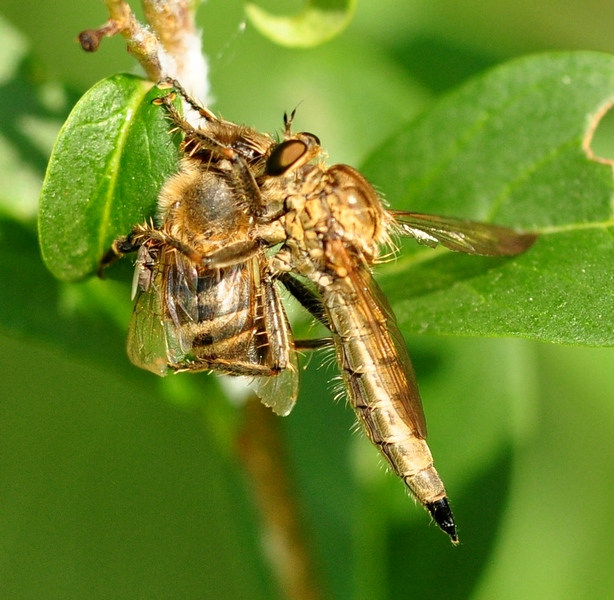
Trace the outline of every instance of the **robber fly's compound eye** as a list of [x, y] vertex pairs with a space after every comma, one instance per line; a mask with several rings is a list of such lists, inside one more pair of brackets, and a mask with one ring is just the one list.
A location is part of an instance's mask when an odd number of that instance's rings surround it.
[[276, 176], [280, 176], [300, 159], [304, 155], [307, 150], [307, 145], [301, 141], [293, 139], [281, 143], [274, 148], [267, 160], [266, 167], [266, 171], [268, 175]]
[[321, 145], [320, 139], [314, 134], [306, 132], [304, 132], [300, 134], [304, 138], [308, 139], [311, 144], [319, 146]]

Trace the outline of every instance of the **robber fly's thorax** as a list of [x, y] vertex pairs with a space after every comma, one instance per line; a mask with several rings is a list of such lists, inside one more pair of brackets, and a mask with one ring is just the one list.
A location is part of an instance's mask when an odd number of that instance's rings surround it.
[[284, 187], [291, 192], [286, 196], [286, 213], [283, 220], [287, 236], [287, 246], [292, 249], [296, 260], [304, 265], [303, 274], [307, 276], [314, 271], [326, 272], [332, 270], [338, 272], [339, 268], [335, 254], [335, 244], [340, 243], [357, 259], [359, 264], [371, 265], [377, 260], [380, 245], [388, 240], [387, 231], [390, 225], [390, 218], [384, 209], [376, 192], [363, 176], [347, 165], [338, 165], [328, 168], [322, 163], [304, 165], [296, 174], [295, 181]]

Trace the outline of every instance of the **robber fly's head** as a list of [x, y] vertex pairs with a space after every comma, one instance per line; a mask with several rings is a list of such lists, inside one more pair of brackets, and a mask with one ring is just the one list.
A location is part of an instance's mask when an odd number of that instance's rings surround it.
[[271, 149], [266, 162], [266, 175], [277, 177], [296, 170], [309, 162], [319, 156], [322, 152], [319, 139], [316, 135], [305, 132], [300, 132], [277, 144]]

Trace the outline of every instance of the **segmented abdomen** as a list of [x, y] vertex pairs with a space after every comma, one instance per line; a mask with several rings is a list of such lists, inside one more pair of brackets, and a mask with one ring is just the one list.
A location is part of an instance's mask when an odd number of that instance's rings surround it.
[[362, 283], [339, 279], [322, 294], [333, 332], [338, 359], [351, 403], [370, 440], [377, 445], [396, 474], [401, 477], [418, 500], [427, 507], [447, 496], [443, 484], [433, 465], [431, 453], [425, 440], [426, 430], [419, 397], [405, 348], [400, 348], [396, 336], [400, 337], [395, 321], [385, 302], [375, 297], [376, 285], [367, 274]]

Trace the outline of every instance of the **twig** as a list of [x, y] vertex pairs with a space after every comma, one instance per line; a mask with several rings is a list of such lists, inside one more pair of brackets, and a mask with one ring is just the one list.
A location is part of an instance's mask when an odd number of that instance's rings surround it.
[[98, 29], [89, 29], [81, 32], [78, 39], [83, 49], [92, 52], [97, 50], [103, 38], [119, 34], [126, 40], [128, 50], [140, 63], [149, 79], [154, 83], [166, 78], [178, 79], [191, 96], [206, 104], [209, 92], [207, 63], [202, 53], [200, 34], [196, 29], [193, 3], [186, 0], [141, 0], [148, 25], [144, 25], [138, 21], [129, 5], [123, 0], [105, 0], [110, 19]]
[[279, 585], [288, 600], [318, 600], [324, 597], [319, 587], [304, 535], [299, 508], [288, 473], [285, 450], [280, 429], [280, 419], [253, 396], [245, 404], [245, 422], [240, 441], [240, 453], [249, 474], [262, 520], [265, 549]]

